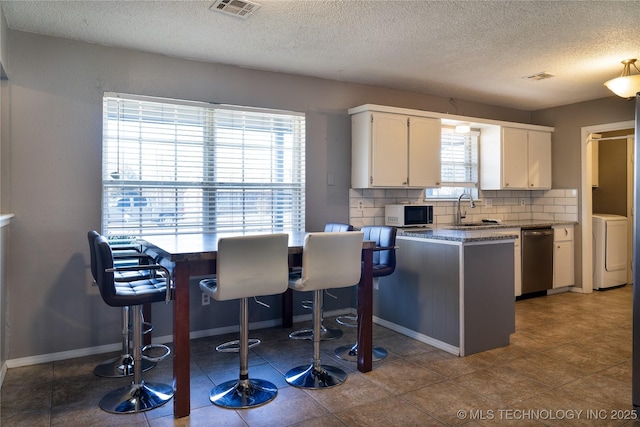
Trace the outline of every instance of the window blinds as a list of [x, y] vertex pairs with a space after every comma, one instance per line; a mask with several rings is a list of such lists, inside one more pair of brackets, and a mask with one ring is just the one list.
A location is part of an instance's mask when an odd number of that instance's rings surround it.
[[458, 134], [446, 128], [443, 128], [441, 138], [441, 180], [443, 185], [462, 187], [476, 187], [478, 180], [478, 163], [477, 134], [473, 133], [467, 134]]
[[305, 116], [298, 113], [109, 94], [104, 95], [103, 145], [103, 232], [109, 236], [134, 237], [152, 234], [174, 234], [204, 232], [276, 231], [305, 230]]

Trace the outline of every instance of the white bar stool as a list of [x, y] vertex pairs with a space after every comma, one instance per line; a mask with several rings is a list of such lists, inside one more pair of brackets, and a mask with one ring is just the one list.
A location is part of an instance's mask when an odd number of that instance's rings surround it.
[[[323, 314], [324, 304], [324, 295], [321, 301], [321, 328], [320, 333], [322, 341], [335, 340], [340, 338], [344, 335], [342, 329], [333, 328], [329, 328], [324, 325], [324, 318]], [[342, 223], [327, 223], [325, 225], [324, 232], [340, 232], [353, 231], [354, 227], [350, 224]], [[311, 328], [306, 328], [289, 333], [289, 338], [294, 339], [300, 339], [313, 340], [313, 327]], [[302, 302], [302, 308], [313, 310], [313, 301], [309, 300], [306, 300]], [[327, 294], [335, 299], [337, 297], [326, 291]]]
[[250, 379], [248, 369], [249, 326], [248, 319], [248, 298], [282, 293], [287, 290], [288, 268], [288, 235], [284, 233], [266, 235], [242, 236], [219, 239], [216, 266], [216, 277], [200, 281], [200, 289], [218, 301], [240, 299], [240, 336], [239, 341], [240, 367], [238, 380], [227, 381], [213, 388], [210, 394], [210, 401], [218, 406], [235, 409], [256, 407], [272, 400], [277, 396], [277, 387], [271, 382], [260, 379]]
[[305, 239], [302, 257], [302, 269], [300, 274], [290, 278], [289, 287], [298, 291], [314, 291], [313, 312], [313, 342], [314, 346], [313, 361], [311, 365], [300, 366], [292, 369], [285, 374], [286, 380], [290, 385], [302, 388], [318, 389], [331, 387], [341, 384], [346, 378], [346, 373], [342, 370], [333, 366], [322, 365], [320, 358], [322, 291], [326, 289], [354, 286], [359, 282], [361, 275], [361, 258], [363, 238], [363, 232], [322, 232], [308, 234]]

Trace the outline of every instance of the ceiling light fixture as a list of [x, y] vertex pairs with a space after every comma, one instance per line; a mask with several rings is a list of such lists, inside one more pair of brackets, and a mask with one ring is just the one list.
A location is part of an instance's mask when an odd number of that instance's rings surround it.
[[631, 64], [640, 73], [640, 69], [635, 65], [636, 59], [629, 59], [621, 61], [624, 66], [621, 76], [610, 80], [604, 83], [605, 86], [618, 96], [627, 99], [631, 99], [635, 98], [636, 94], [640, 92], [640, 74], [637, 74], [631, 75]]
[[463, 123], [456, 125], [455, 130], [456, 133], [462, 133], [460, 134], [469, 133], [471, 130], [471, 128], [469, 123]]

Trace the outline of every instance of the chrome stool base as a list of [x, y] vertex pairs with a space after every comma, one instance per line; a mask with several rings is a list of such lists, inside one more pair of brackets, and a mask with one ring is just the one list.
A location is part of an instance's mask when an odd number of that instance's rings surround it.
[[[102, 363], [96, 366], [93, 371], [96, 376], [107, 378], [119, 378], [133, 375], [134, 370], [133, 359], [130, 355], [124, 355], [119, 357]], [[156, 366], [156, 363], [145, 360], [142, 360], [142, 371], [145, 372]]]
[[[321, 341], [326, 341], [340, 339], [343, 335], [343, 331], [339, 329], [327, 328], [323, 325], [321, 325], [321, 330], [320, 337]], [[313, 328], [300, 329], [302, 330], [295, 331], [289, 334], [289, 339], [306, 340], [313, 340]]]
[[[336, 357], [340, 358], [340, 359], [352, 362], [357, 362], [358, 350], [357, 344], [351, 346], [342, 346], [337, 348], [334, 353]], [[378, 347], [374, 347], [372, 350], [372, 361], [378, 361], [382, 360], [388, 356], [388, 352], [384, 348]]]
[[131, 413], [136, 413], [150, 410], [163, 405], [173, 398], [174, 391], [172, 387], [168, 385], [159, 383], [147, 383], [143, 381], [139, 385], [133, 384], [114, 390], [103, 397], [100, 402], [100, 408], [107, 412], [120, 414]]
[[347, 379], [347, 374], [342, 370], [336, 367], [320, 365], [318, 368], [313, 364], [309, 366], [300, 366], [292, 369], [285, 374], [286, 381], [291, 385], [299, 388], [320, 389], [333, 387], [341, 384]]
[[277, 387], [272, 383], [268, 381], [259, 379], [241, 380], [231, 380], [223, 383], [215, 387], [210, 394], [210, 401], [214, 404], [221, 407], [233, 409], [251, 408], [265, 404], [273, 400], [277, 395]]

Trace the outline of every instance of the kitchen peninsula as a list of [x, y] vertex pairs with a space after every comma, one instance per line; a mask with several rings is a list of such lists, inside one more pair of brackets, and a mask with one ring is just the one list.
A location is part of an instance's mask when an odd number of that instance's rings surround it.
[[519, 238], [518, 232], [488, 229], [459, 230], [439, 228], [399, 231], [397, 239], [398, 252], [396, 270], [393, 275], [381, 278], [374, 297], [374, 315], [377, 323], [456, 355], [464, 356], [508, 345], [510, 336], [515, 330], [514, 265], [514, 242]]

